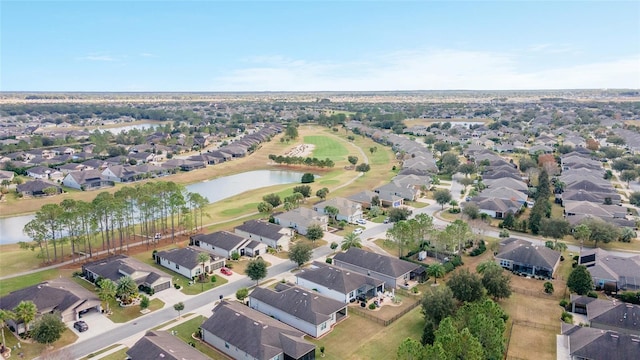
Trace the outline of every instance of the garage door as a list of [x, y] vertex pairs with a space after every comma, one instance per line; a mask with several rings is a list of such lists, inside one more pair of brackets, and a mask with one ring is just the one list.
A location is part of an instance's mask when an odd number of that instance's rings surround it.
[[154, 286], [154, 291], [157, 292], [170, 288], [171, 284], [170, 285], [170, 281]]

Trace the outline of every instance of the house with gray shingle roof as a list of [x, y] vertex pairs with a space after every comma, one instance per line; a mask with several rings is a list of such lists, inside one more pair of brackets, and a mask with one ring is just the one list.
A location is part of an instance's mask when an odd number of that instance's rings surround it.
[[258, 241], [249, 239], [239, 235], [226, 231], [220, 231], [207, 234], [198, 234], [190, 237], [190, 246], [195, 246], [224, 258], [230, 259], [235, 252], [242, 256], [257, 256], [266, 252], [267, 245]]
[[48, 196], [47, 192], [50, 190], [45, 191], [45, 189], [53, 188], [55, 191], [50, 192], [54, 195], [61, 194], [63, 191], [61, 187], [54, 183], [48, 181], [37, 179], [38, 180], [29, 181], [22, 184], [16, 186], [16, 191], [24, 196], [32, 196], [36, 197], [41, 196]]
[[422, 266], [400, 259], [363, 250], [358, 248], [350, 248], [345, 252], [341, 252], [335, 255], [333, 259], [335, 266], [345, 269], [358, 272], [385, 282], [385, 286], [390, 288], [407, 287], [410, 280], [421, 280], [424, 275], [424, 269]]
[[287, 251], [289, 248], [289, 244], [292, 239], [292, 230], [269, 222], [258, 220], [250, 220], [234, 228], [236, 234], [249, 239], [258, 241], [265, 244], [269, 247], [276, 249], [281, 249]]
[[557, 336], [558, 345], [558, 349], [564, 349], [563, 352], [567, 354], [571, 360], [594, 360], [617, 359], [635, 359], [640, 352], [640, 336], [628, 334], [588, 327], [584, 327], [571, 324], [567, 324], [563, 322], [561, 325], [561, 335]]
[[501, 241], [501, 248], [497, 255], [495, 255], [495, 260], [499, 265], [516, 273], [545, 278], [551, 278], [559, 265], [560, 259], [560, 253], [544, 246], [538, 246], [526, 240], [511, 238]]
[[360, 296], [364, 296], [368, 298], [375, 297], [380, 293], [384, 292], [384, 281], [357, 272], [344, 269], [324, 263], [314, 262], [310, 267], [302, 270], [296, 274], [296, 284], [305, 288], [314, 290], [323, 295], [345, 303], [353, 301]]
[[164, 360], [182, 360], [186, 359], [193, 360], [206, 360], [210, 358], [186, 343], [176, 336], [164, 331], [158, 331], [150, 330], [129, 349], [126, 352], [128, 359], [133, 360], [161, 359]]
[[87, 280], [94, 282], [99, 278], [107, 278], [115, 282], [125, 276], [130, 276], [139, 285], [143, 285], [152, 289], [156, 292], [170, 288], [172, 285], [172, 276], [161, 271], [136, 259], [123, 255], [117, 255], [87, 263], [82, 266], [82, 270], [83, 274]]
[[210, 274], [215, 270], [225, 266], [225, 259], [221, 257], [216, 257], [208, 252], [200, 251], [192, 247], [188, 247], [184, 248], [178, 248], [159, 252], [155, 254], [156, 263], [182, 275], [190, 279], [193, 279], [203, 273], [203, 264], [198, 261], [198, 255], [204, 252], [209, 256], [209, 260], [204, 263], [204, 274]]
[[596, 287], [603, 287], [608, 283], [614, 283], [617, 289], [632, 290], [640, 290], [640, 255], [628, 257], [622, 257], [613, 255], [602, 249], [597, 248], [595, 249], [588, 249], [581, 251], [579, 259], [579, 264], [586, 266], [593, 280]]
[[572, 312], [586, 315], [589, 321], [588, 325], [594, 328], [608, 330], [640, 336], [640, 305], [632, 304], [618, 301], [614, 299], [600, 299], [571, 294], [570, 300]]
[[312, 209], [301, 207], [286, 212], [274, 215], [275, 223], [285, 227], [292, 228], [302, 235], [306, 235], [309, 227], [313, 225], [319, 225], [324, 231], [328, 231], [328, 216], [320, 213]]
[[347, 304], [343, 302], [327, 297], [316, 292], [299, 287], [292, 284], [286, 284], [278, 283], [275, 289], [256, 287], [249, 296], [249, 307], [270, 316], [310, 335], [317, 338], [331, 331], [336, 324], [347, 316]]
[[202, 333], [202, 340], [228, 356], [235, 359], [271, 360], [276, 359], [307, 360], [315, 358], [315, 345], [304, 339], [305, 333], [249, 307], [237, 302], [222, 301], [213, 310], [213, 314], [201, 325]]
[[356, 221], [363, 218], [362, 204], [340, 197], [334, 198], [319, 202], [314, 205], [313, 209], [318, 212], [324, 214], [326, 208], [330, 206], [335, 208], [339, 211], [335, 219], [337, 221], [341, 221], [343, 220], [349, 223], [356, 223]]

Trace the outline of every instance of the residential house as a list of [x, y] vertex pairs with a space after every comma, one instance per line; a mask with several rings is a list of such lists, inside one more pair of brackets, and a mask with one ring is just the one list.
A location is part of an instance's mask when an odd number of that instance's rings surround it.
[[306, 235], [309, 227], [313, 225], [319, 225], [323, 231], [328, 231], [328, 216], [320, 213], [312, 209], [301, 207], [285, 212], [274, 215], [275, 223], [285, 227], [292, 228], [302, 235]]
[[107, 180], [115, 182], [130, 182], [135, 181], [142, 178], [142, 174], [136, 171], [134, 167], [130, 165], [111, 165], [102, 171], [102, 174]]
[[489, 198], [494, 198], [504, 200], [509, 200], [517, 202], [522, 205], [523, 205], [527, 202], [528, 194], [512, 188], [502, 186], [500, 187], [490, 187], [485, 189], [479, 193], [478, 197]]
[[255, 240], [265, 244], [269, 247], [286, 251], [288, 251], [290, 243], [292, 239], [292, 230], [269, 222], [258, 220], [249, 220], [238, 226], [234, 230], [235, 233], [240, 236], [251, 240]]
[[385, 287], [394, 289], [398, 287], [406, 288], [410, 286], [410, 281], [419, 281], [423, 279], [425, 274], [425, 270], [422, 266], [403, 260], [388, 256], [366, 251], [358, 248], [351, 248], [344, 252], [340, 252], [333, 257], [334, 265], [341, 268], [355, 271], [385, 282]]
[[409, 185], [405, 185], [397, 181], [392, 181], [389, 183], [374, 189], [374, 192], [378, 193], [380, 197], [385, 196], [387, 197], [392, 196], [396, 196], [409, 201], [414, 201], [418, 198], [419, 190], [416, 190], [413, 186]]
[[137, 164], [143, 164], [148, 163], [154, 161], [155, 155], [155, 154], [148, 152], [137, 152], [133, 153], [128, 153], [128, 157], [131, 161], [131, 159], [135, 160]]
[[640, 336], [609, 331], [588, 327], [579, 326], [562, 322], [561, 325], [561, 335], [557, 335], [558, 349], [563, 349], [562, 353], [567, 354], [569, 360], [596, 360], [619, 359], [632, 359], [637, 358], [640, 348]]
[[331, 331], [333, 326], [347, 316], [347, 304], [306, 289], [301, 288], [291, 284], [278, 283], [274, 289], [258, 287], [253, 290], [249, 297], [249, 307], [283, 322], [316, 338], [322, 336]]
[[473, 203], [477, 205], [480, 213], [485, 213], [495, 219], [502, 219], [506, 217], [508, 213], [517, 214], [522, 207], [522, 204], [514, 200], [489, 197], [482, 197], [478, 196], [465, 203], [461, 204], [462, 208], [468, 203]]
[[92, 170], [95, 169], [82, 164], [76, 163], [67, 163], [57, 167], [57, 171], [58, 170], [64, 175], [65, 175], [71, 172], [88, 170]]
[[11, 182], [14, 180], [15, 174], [13, 171], [10, 171], [0, 170], [0, 182], [6, 181], [10, 183]]
[[360, 273], [355, 271], [346, 270], [342, 268], [324, 263], [314, 262], [310, 267], [302, 270], [296, 274], [296, 284], [305, 288], [314, 290], [323, 295], [342, 302], [347, 303], [354, 301], [360, 296], [364, 296], [367, 298], [372, 298], [384, 292], [384, 281]]
[[191, 247], [186, 247], [157, 252], [155, 256], [156, 263], [182, 275], [190, 279], [194, 279], [202, 273], [209, 274], [215, 270], [225, 266], [225, 258], [214, 256], [208, 252], [204, 252], [210, 257], [204, 264], [198, 261], [198, 255], [203, 252]]
[[338, 197], [319, 202], [313, 206], [313, 210], [326, 215], [326, 207], [333, 207], [337, 209], [338, 213], [335, 217], [335, 221], [345, 221], [349, 223], [356, 223], [357, 220], [363, 219], [363, 212], [361, 204], [342, 197]]
[[567, 200], [563, 202], [565, 216], [569, 217], [577, 215], [589, 215], [601, 218], [601, 219], [620, 218], [626, 218], [626, 208], [614, 205], [607, 205], [595, 203], [587, 201], [573, 201]]
[[160, 331], [150, 330], [145, 335], [126, 351], [127, 360], [146, 360], [150, 359], [173, 360], [206, 360], [210, 358], [186, 343], [175, 335], [165, 331]]
[[361, 204], [363, 208], [371, 208], [372, 204], [374, 198], [377, 197], [380, 205], [387, 207], [399, 207], [403, 205], [403, 200], [400, 196], [380, 194], [370, 191], [365, 190], [361, 192], [354, 194], [348, 197], [349, 200], [356, 202]]
[[498, 188], [507, 188], [521, 192], [526, 195], [528, 195], [528, 185], [524, 182], [520, 180], [509, 177], [503, 177], [505, 178], [489, 179], [483, 179], [483, 183], [491, 189]]
[[599, 299], [571, 294], [570, 300], [572, 312], [587, 315], [588, 325], [593, 328], [640, 336], [640, 305], [632, 304], [618, 301], [614, 299]]
[[103, 176], [100, 170], [88, 170], [86, 171], [74, 172], [70, 173], [65, 176], [63, 181], [63, 185], [68, 187], [83, 190], [91, 190], [100, 189], [106, 187], [111, 187], [115, 185], [113, 181], [110, 180]]
[[500, 251], [495, 256], [495, 261], [501, 266], [516, 273], [528, 275], [548, 279], [552, 278], [560, 262], [561, 253], [544, 246], [538, 246], [528, 241], [520, 239], [510, 238], [502, 241]]
[[[21, 301], [31, 301], [36, 305], [37, 311], [37, 318], [46, 313], [58, 312], [64, 322], [76, 321], [81, 317], [80, 313], [91, 310], [101, 311], [101, 302], [97, 295], [87, 290], [80, 285], [67, 278], [57, 278], [40, 283], [36, 285], [26, 287], [12, 292], [0, 299], [0, 309], [12, 311]], [[26, 331], [25, 324], [11, 318], [6, 322], [20, 334]]]
[[190, 245], [198, 247], [215, 254], [221, 257], [229, 259], [232, 258], [233, 253], [237, 253], [241, 256], [258, 256], [265, 253], [267, 248], [266, 244], [237, 235], [227, 231], [220, 231], [207, 234], [198, 234], [190, 237]]
[[157, 292], [170, 288], [172, 285], [172, 276], [169, 275], [153, 267], [133, 258], [123, 255], [115, 255], [108, 258], [87, 263], [82, 266], [82, 270], [83, 274], [87, 280], [94, 282], [99, 278], [107, 278], [115, 282], [124, 276], [130, 276], [139, 286], [142, 285], [150, 288]]
[[[63, 191], [61, 187], [56, 184], [51, 182], [38, 179], [38, 180], [29, 181], [22, 184], [16, 186], [16, 190], [18, 194], [22, 194], [22, 196], [30, 196], [35, 197], [61, 194]], [[46, 190], [51, 189], [53, 190]]]
[[201, 325], [202, 333], [202, 340], [233, 359], [277, 360], [315, 360], [315, 346], [304, 339], [304, 333], [288, 325], [250, 308], [238, 302], [221, 301], [213, 310], [213, 314]]
[[36, 166], [26, 170], [28, 176], [35, 179], [48, 180], [61, 180], [64, 176], [61, 172], [55, 169], [47, 167], [41, 166]]
[[581, 251], [578, 263], [585, 266], [591, 275], [595, 285], [598, 288], [604, 288], [606, 284], [614, 284], [616, 289], [635, 291], [640, 289], [640, 255], [636, 255], [628, 257], [615, 256], [602, 249], [597, 248], [595, 249], [586, 249]]

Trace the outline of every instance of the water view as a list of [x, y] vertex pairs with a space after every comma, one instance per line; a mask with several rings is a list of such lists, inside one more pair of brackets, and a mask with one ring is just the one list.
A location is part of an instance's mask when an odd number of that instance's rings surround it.
[[[293, 183], [299, 183], [303, 173], [291, 171], [263, 170], [257, 170], [219, 178], [189, 185], [186, 187], [188, 192], [195, 192], [207, 198], [211, 203], [219, 201], [223, 199], [237, 195], [250, 190], [277, 185]], [[22, 230], [26, 224], [34, 218], [34, 215], [23, 215], [5, 218], [0, 218], [0, 244], [7, 244], [16, 243], [22, 241], [30, 241], [30, 238], [23, 234]]]

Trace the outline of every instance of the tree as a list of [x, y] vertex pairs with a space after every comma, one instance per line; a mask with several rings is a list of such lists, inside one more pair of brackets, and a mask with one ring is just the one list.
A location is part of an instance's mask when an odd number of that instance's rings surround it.
[[477, 169], [474, 163], [470, 162], [462, 164], [461, 163], [458, 167], [458, 172], [465, 174], [465, 178], [468, 178], [469, 175], [476, 173]]
[[311, 173], [304, 173], [301, 180], [301, 183], [313, 183], [315, 180], [315, 175]]
[[260, 202], [257, 206], [257, 209], [260, 213], [267, 214], [271, 213], [273, 211], [273, 207], [270, 203], [266, 202], [262, 201], [264, 202]]
[[139, 305], [141, 310], [143, 310], [147, 309], [150, 305], [150, 301], [149, 297], [145, 295], [141, 295], [140, 299], [140, 303]]
[[326, 198], [329, 193], [329, 189], [325, 187], [316, 191], [316, 196], [323, 200]]
[[260, 280], [266, 277], [267, 273], [267, 264], [262, 258], [258, 258], [258, 259], [250, 261], [247, 265], [245, 272], [248, 277], [252, 280], [256, 281], [256, 287]]
[[360, 163], [362, 164], [357, 165], [355, 169], [356, 169], [356, 171], [364, 173], [368, 172], [371, 169], [369, 164], [365, 163]]
[[421, 343], [416, 340], [410, 338], [406, 338], [400, 345], [396, 353], [396, 360], [418, 360], [427, 359], [426, 352], [424, 347]]
[[304, 243], [300, 242], [292, 246], [289, 250], [288, 256], [290, 260], [296, 263], [298, 267], [303, 266], [301, 265], [310, 260], [312, 255], [312, 248], [308, 245]]
[[25, 328], [25, 331], [29, 331], [29, 324], [35, 319], [38, 310], [34, 302], [30, 301], [21, 301], [13, 310], [13, 314], [15, 314], [15, 319], [24, 324]]
[[5, 348], [6, 344], [4, 329], [9, 319], [10, 320], [15, 319], [15, 315], [12, 311], [0, 309], [0, 330], [2, 338], [2, 343], [0, 347], [0, 356], [5, 352]]
[[451, 149], [451, 144], [440, 141], [433, 143], [433, 149], [437, 151], [441, 154]]
[[31, 333], [33, 339], [39, 343], [44, 344], [50, 344], [56, 341], [60, 338], [66, 327], [59, 314], [57, 313], [47, 313], [42, 315], [38, 321], [35, 324]]
[[111, 280], [107, 278], [103, 278], [97, 284], [99, 288], [98, 290], [98, 294], [101, 301], [105, 302], [106, 306], [107, 312], [110, 312], [110, 300], [115, 299], [117, 292], [117, 285]]
[[325, 214], [329, 215], [331, 220], [336, 220], [336, 216], [339, 214], [339, 210], [337, 207], [331, 206], [325, 206], [324, 211]]
[[594, 241], [594, 246], [597, 247], [598, 242], [608, 243], [617, 240], [619, 237], [619, 228], [615, 225], [611, 223], [606, 222], [600, 219], [589, 219], [583, 222], [588, 226], [590, 231], [590, 235], [589, 240]]
[[577, 240], [582, 244], [584, 240], [590, 240], [591, 230], [588, 225], [583, 223], [584, 224], [580, 224], [574, 228], [573, 237]]
[[463, 185], [465, 192], [466, 192], [467, 187], [474, 184], [474, 182], [476, 181], [469, 177], [465, 177], [463, 178], [458, 180], [458, 182], [462, 185]]
[[201, 264], [202, 268], [202, 272], [200, 275], [201, 287], [201, 291], [204, 291], [204, 283], [206, 279], [206, 274], [205, 267], [206, 263], [210, 262], [211, 258], [211, 257], [208, 253], [204, 252], [199, 252], [197, 256], [197, 262]]
[[353, 156], [348, 156], [348, 162], [352, 165], [356, 165], [359, 159], [357, 158], [359, 157]]
[[466, 215], [469, 219], [473, 220], [477, 219], [480, 215], [480, 210], [477, 204], [470, 202], [467, 203], [466, 202], [462, 208], [462, 214]]
[[282, 203], [280, 196], [276, 194], [268, 194], [263, 197], [263, 201], [264, 201], [270, 204], [274, 208], [278, 206]]
[[483, 301], [471, 303], [467, 303], [458, 310], [454, 318], [454, 324], [460, 331], [465, 328], [469, 330], [470, 334], [479, 341], [482, 346], [483, 355], [483, 359], [502, 359], [505, 349], [505, 340], [504, 335], [506, 328], [505, 323], [507, 316], [500, 306], [493, 301], [486, 299]]
[[439, 324], [445, 318], [454, 314], [456, 306], [451, 289], [445, 286], [440, 286], [438, 287], [434, 287], [425, 293], [421, 301], [422, 311], [423, 314], [426, 319], [430, 319], [435, 325]]
[[621, 180], [627, 182], [627, 184], [628, 186], [631, 181], [635, 181], [638, 177], [638, 173], [634, 170], [625, 170], [621, 172], [620, 178]]
[[180, 317], [181, 311], [183, 311], [185, 308], [185, 306], [183, 302], [179, 302], [173, 305], [175, 311], [176, 310], [178, 313], [178, 317]]
[[377, 147], [375, 145], [374, 147], [370, 147], [369, 150], [372, 155], [377, 151]]
[[439, 189], [434, 192], [433, 196], [437, 203], [441, 205], [442, 209], [444, 209], [444, 205], [450, 202], [452, 198], [450, 191], [446, 189]]
[[622, 172], [622, 171], [627, 170], [633, 170], [635, 167], [633, 163], [625, 158], [622, 159], [616, 160], [615, 160], [611, 166], [614, 170]]
[[286, 136], [291, 139], [296, 139], [298, 136], [298, 131], [297, 127], [298, 125], [295, 121], [290, 123], [289, 123], [286, 128], [285, 133]]
[[584, 295], [593, 289], [594, 286], [592, 278], [586, 267], [583, 265], [577, 265], [572, 271], [569, 276], [567, 280], [567, 285], [571, 291], [576, 293], [580, 295]]
[[341, 250], [345, 251], [352, 247], [360, 248], [362, 247], [361, 240], [355, 233], [352, 232], [344, 236], [344, 239], [341, 245]]
[[555, 218], [544, 218], [541, 220], [539, 233], [543, 236], [550, 237], [554, 239], [557, 244], [557, 240], [562, 238], [570, 232], [570, 226], [569, 222], [563, 219]]
[[485, 288], [487, 290], [487, 294], [497, 300], [504, 298], [508, 298], [511, 294], [510, 278], [508, 274], [505, 274], [504, 270], [500, 267], [488, 267], [484, 270], [482, 280], [482, 284]]
[[236, 292], [236, 297], [239, 301], [243, 302], [249, 294], [249, 289], [244, 287], [239, 289]]
[[408, 218], [411, 213], [410, 209], [404, 208], [392, 208], [388, 210], [388, 213], [389, 221], [393, 223], [405, 220]]
[[437, 284], [437, 278], [443, 277], [445, 275], [446, 271], [443, 265], [439, 263], [435, 263], [428, 266], [427, 270], [427, 274], [434, 277], [434, 283]]
[[317, 224], [313, 224], [308, 227], [306, 237], [310, 240], [315, 243], [316, 240], [321, 239], [323, 238], [324, 234], [324, 232], [321, 226]]
[[454, 321], [451, 317], [446, 317], [440, 324], [438, 328], [435, 332], [435, 338], [434, 345], [426, 345], [427, 351], [432, 347], [439, 347], [444, 350], [446, 357], [437, 357], [443, 359], [454, 359], [477, 360], [482, 360], [486, 359], [482, 345], [477, 338], [473, 336], [468, 328], [459, 329], [455, 326]]
[[629, 200], [630, 204], [635, 205], [640, 205], [640, 192], [632, 192], [629, 196]]
[[459, 159], [457, 155], [451, 152], [445, 152], [442, 156], [438, 163], [441, 173], [448, 174], [454, 174], [457, 170], [460, 163]]
[[481, 280], [476, 274], [470, 273], [468, 269], [460, 269], [453, 273], [447, 282], [447, 286], [451, 289], [455, 298], [462, 302], [471, 302], [480, 300], [484, 296], [484, 292]]
[[120, 298], [122, 302], [126, 304], [130, 302], [130, 300], [134, 295], [138, 293], [138, 289], [135, 280], [130, 276], [122, 276], [118, 281], [117, 286], [117, 290], [116, 295]]
[[636, 233], [633, 229], [628, 227], [624, 227], [621, 232], [620, 235], [619, 241], [629, 243], [633, 238], [638, 237]]
[[296, 193], [298, 193], [302, 194], [304, 198], [308, 198], [311, 196], [312, 192], [311, 187], [308, 185], [300, 185], [293, 188], [294, 195]]
[[415, 234], [415, 230], [410, 223], [405, 220], [402, 220], [394, 223], [392, 227], [387, 230], [386, 234], [386, 238], [390, 241], [394, 242], [398, 248], [399, 253], [399, 257], [403, 257], [405, 248], [410, 246], [414, 244], [416, 239]]
[[456, 206], [458, 206], [459, 205], [457, 201], [452, 199], [449, 203], [449, 204], [452, 208], [453, 210], [451, 211], [455, 210]]

